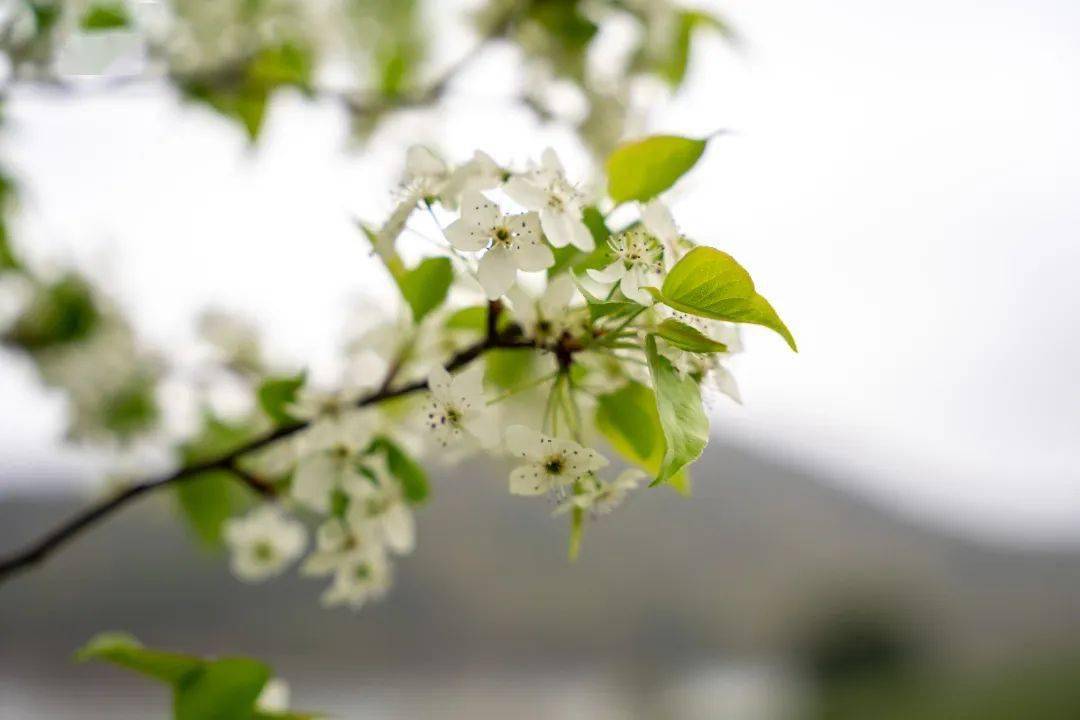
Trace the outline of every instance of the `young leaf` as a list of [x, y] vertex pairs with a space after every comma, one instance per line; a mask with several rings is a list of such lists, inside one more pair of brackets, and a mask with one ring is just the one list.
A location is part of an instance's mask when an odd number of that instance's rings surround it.
[[426, 258], [415, 268], [404, 273], [397, 279], [402, 294], [412, 311], [414, 321], [418, 323], [429, 313], [444, 302], [453, 279], [453, 272], [450, 258], [440, 257]]
[[80, 27], [86, 31], [102, 31], [122, 29], [130, 25], [131, 19], [126, 8], [122, 2], [98, 2], [90, 7], [81, 18]]
[[182, 654], [147, 649], [133, 637], [125, 633], [105, 632], [95, 636], [84, 646], [76, 652], [75, 659], [80, 662], [92, 660], [103, 660], [170, 684], [175, 684], [188, 675], [202, 668], [205, 662], [198, 658]]
[[696, 10], [682, 10], [678, 16], [678, 20], [674, 25], [674, 35], [670, 44], [668, 56], [660, 59], [655, 70], [674, 88], [679, 87], [684, 80], [689, 62], [692, 36], [698, 28], [713, 29], [730, 42], [736, 42], [736, 36], [732, 28], [723, 19], [705, 12]]
[[431, 492], [427, 476], [422, 466], [391, 440], [385, 437], [380, 437], [375, 439], [372, 445], [372, 450], [385, 450], [389, 470], [400, 483], [404, 497], [411, 504], [419, 504], [425, 501]]
[[177, 683], [174, 698], [174, 710], [175, 720], [240, 720], [252, 717], [256, 700], [270, 677], [270, 670], [264, 663], [248, 658], [224, 658], [219, 660], [205, 662], [203, 667], [184, 677]]
[[485, 306], [471, 306], [460, 309], [449, 316], [446, 320], [444, 327], [449, 330], [466, 330], [481, 333], [486, 332], [486, 326], [489, 309]]
[[666, 481], [701, 455], [708, 441], [709, 431], [708, 419], [702, 407], [699, 385], [691, 378], [679, 376], [666, 358], [658, 353], [654, 336], [648, 335], [646, 342], [646, 355], [655, 390], [657, 412], [666, 442], [664, 458], [653, 485]]
[[257, 390], [257, 396], [260, 407], [276, 425], [287, 425], [295, 423], [296, 419], [288, 412], [288, 408], [295, 403], [298, 392], [305, 382], [306, 374], [302, 372], [294, 377], [273, 377], [265, 379]]
[[232, 473], [222, 470], [204, 472], [176, 485], [176, 497], [181, 511], [188, 524], [200, 540], [208, 546], [217, 547], [222, 543], [222, 529], [225, 522], [231, 517], [237, 514], [244, 503], [240, 490], [243, 486]]
[[797, 351], [795, 339], [768, 301], [756, 291], [750, 275], [730, 255], [709, 247], [697, 247], [686, 255], [671, 269], [660, 291], [660, 297], [665, 304], [677, 310], [706, 318], [762, 325], [780, 334], [792, 349]]
[[676, 136], [659, 135], [621, 145], [609, 157], [606, 164], [609, 196], [617, 203], [632, 201], [647, 201], [668, 189], [695, 165], [705, 150], [707, 141]]
[[709, 353], [724, 352], [728, 349], [725, 344], [711, 339], [692, 326], [672, 318], [667, 318], [655, 329], [655, 334], [677, 348], [694, 353]]
[[[595, 425], [611, 446], [613, 450], [626, 460], [654, 475], [659, 473], [665, 457], [666, 443], [657, 408], [656, 399], [652, 389], [640, 383], [632, 381], [615, 392], [599, 396], [595, 413]], [[689, 480], [684, 469], [668, 480], [682, 495], [690, 495]]]

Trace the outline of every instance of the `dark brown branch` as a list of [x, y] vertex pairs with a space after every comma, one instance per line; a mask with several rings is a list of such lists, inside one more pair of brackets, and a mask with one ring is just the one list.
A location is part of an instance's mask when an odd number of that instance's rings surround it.
[[[274, 497], [277, 492], [276, 487], [240, 468], [240, 459], [302, 430], [308, 426], [307, 422], [284, 426], [224, 456], [185, 467], [165, 476], [135, 484], [106, 500], [79, 513], [27, 548], [0, 560], [0, 584], [20, 571], [39, 563], [82, 532], [144, 494], [180, 483], [211, 470], [228, 470], [247, 486], [265, 497]], [[445, 367], [450, 372], [459, 369], [489, 350], [500, 348], [536, 348], [534, 342], [517, 339], [511, 334], [505, 337], [492, 332], [482, 341], [462, 350], [449, 359]], [[390, 383], [357, 401], [356, 407], [364, 407], [425, 390], [429, 386], [425, 379], [392, 388]]]

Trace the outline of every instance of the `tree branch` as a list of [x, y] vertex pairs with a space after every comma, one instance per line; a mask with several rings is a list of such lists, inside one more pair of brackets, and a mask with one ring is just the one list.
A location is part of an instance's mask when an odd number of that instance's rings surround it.
[[[292, 435], [308, 427], [308, 421], [284, 426], [238, 449], [218, 458], [184, 467], [168, 475], [132, 485], [119, 493], [79, 513], [25, 549], [0, 560], [0, 583], [42, 561], [79, 534], [138, 498], [153, 491], [175, 485], [212, 470], [228, 470], [248, 487], [265, 497], [275, 497], [278, 491], [274, 486], [242, 469], [238, 463], [242, 457]], [[448, 372], [453, 372], [490, 350], [504, 348], [538, 348], [535, 343], [515, 337], [513, 333], [502, 335], [491, 331], [484, 340], [462, 350], [450, 358], [445, 366]], [[381, 388], [357, 401], [356, 407], [360, 408], [426, 390], [428, 386], [426, 378], [392, 388], [388, 382]], [[490, 314], [497, 315], [498, 311], [493, 302]]]

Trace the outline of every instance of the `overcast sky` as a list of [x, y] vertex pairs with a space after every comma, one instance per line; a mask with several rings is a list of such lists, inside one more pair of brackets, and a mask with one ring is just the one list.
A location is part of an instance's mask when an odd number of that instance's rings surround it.
[[[681, 227], [692, 238], [728, 250], [745, 265], [794, 330], [802, 351], [794, 356], [765, 331], [749, 331], [749, 353], [736, 365], [746, 407], [717, 406], [714, 431], [788, 462], [824, 467], [840, 484], [941, 525], [1003, 540], [1080, 541], [1080, 343], [1078, 270], [1080, 257], [1080, 5], [1064, 0], [918, 0], [901, 3], [879, 0], [733, 0], [720, 6], [749, 40], [740, 56], [713, 42], [702, 44], [684, 95], [652, 118], [651, 129], [701, 135], [723, 126], [738, 131], [713, 143], [701, 165], [671, 198]], [[377, 221], [389, 208], [403, 144], [419, 140], [467, 154], [479, 146], [503, 162], [522, 162], [552, 143], [571, 159], [577, 148], [566, 131], [538, 127], [532, 116], [497, 99], [516, 80], [510, 51], [496, 49], [465, 78], [438, 118], [406, 116], [364, 152], [346, 152], [346, 120], [336, 108], [282, 96], [276, 101], [260, 148], [249, 152], [238, 131], [202, 109], [177, 106], [169, 95], [151, 87], [76, 102], [24, 93], [10, 103], [4, 150], [25, 183], [23, 238], [43, 255], [88, 267], [111, 286], [148, 338], [168, 348], [186, 342], [196, 310], [215, 303], [259, 319], [278, 358], [325, 367], [356, 297], [385, 287], [350, 225], [353, 214]], [[9, 487], [80, 466], [77, 455], [55, 452], [63, 423], [60, 404], [43, 396], [26, 364], [0, 357], [0, 482]]]

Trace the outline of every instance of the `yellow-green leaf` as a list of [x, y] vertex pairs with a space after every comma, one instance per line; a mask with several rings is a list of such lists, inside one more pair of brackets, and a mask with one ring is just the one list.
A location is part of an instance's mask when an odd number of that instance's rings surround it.
[[691, 377], [678, 375], [668, 360], [658, 353], [654, 336], [648, 335], [646, 342], [646, 355], [655, 390], [657, 412], [666, 443], [662, 465], [653, 484], [665, 482], [698, 458], [707, 444], [709, 435], [709, 422], [702, 406], [699, 386]]
[[608, 183], [608, 195], [617, 203], [632, 201], [647, 201], [668, 189], [696, 164], [705, 150], [708, 141], [675, 136], [659, 135], [620, 145], [609, 157], [606, 164]]
[[780, 334], [792, 349], [797, 351], [796, 343], [791, 333], [769, 302], [757, 292], [749, 273], [729, 255], [713, 248], [697, 247], [686, 255], [671, 269], [659, 293], [663, 302], [674, 309], [694, 315], [713, 319], [762, 325]]
[[658, 325], [655, 331], [656, 335], [662, 338], [675, 347], [692, 353], [708, 353], [725, 352], [727, 349], [726, 345], [708, 337], [694, 327], [672, 318], [668, 318]]

